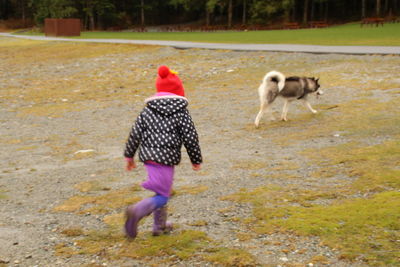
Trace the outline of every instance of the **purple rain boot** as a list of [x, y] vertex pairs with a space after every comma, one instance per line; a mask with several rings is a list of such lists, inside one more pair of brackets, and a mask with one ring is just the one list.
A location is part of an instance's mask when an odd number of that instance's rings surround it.
[[164, 233], [168, 233], [173, 230], [173, 226], [171, 222], [166, 222], [167, 216], [167, 206], [165, 206], [158, 209], [154, 210], [153, 215], [154, 215], [153, 232], [152, 230], [153, 236], [158, 236]]
[[138, 222], [144, 217], [152, 213], [156, 207], [156, 206], [152, 198], [146, 198], [134, 205], [131, 205], [127, 208], [126, 213], [125, 231], [128, 237], [133, 238], [135, 238], [137, 235]]

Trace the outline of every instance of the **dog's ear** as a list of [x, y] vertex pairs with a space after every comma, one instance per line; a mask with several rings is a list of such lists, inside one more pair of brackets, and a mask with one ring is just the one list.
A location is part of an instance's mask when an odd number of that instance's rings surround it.
[[316, 78], [315, 82], [316, 80], [317, 84], [320, 78]]

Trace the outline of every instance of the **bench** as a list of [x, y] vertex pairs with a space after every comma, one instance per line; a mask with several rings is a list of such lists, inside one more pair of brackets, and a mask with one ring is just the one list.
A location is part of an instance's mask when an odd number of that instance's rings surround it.
[[385, 22], [390, 23], [395, 23], [400, 22], [400, 18], [399, 18], [395, 16], [391, 15], [385, 18]]
[[330, 26], [324, 21], [310, 21], [309, 24], [311, 28], [322, 28]]
[[284, 23], [283, 26], [284, 29], [299, 29], [300, 27], [300, 26], [297, 22], [294, 22], [290, 23]]
[[384, 22], [384, 20], [385, 19], [376, 17], [372, 17], [370, 18], [364, 18], [361, 22], [361, 26], [360, 24], [361, 28], [363, 25], [369, 25], [373, 26], [374, 24], [378, 27], [379, 25], [383, 26]]

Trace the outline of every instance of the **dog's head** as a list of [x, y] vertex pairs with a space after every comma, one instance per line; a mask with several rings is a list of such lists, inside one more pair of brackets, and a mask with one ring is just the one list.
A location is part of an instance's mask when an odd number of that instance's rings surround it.
[[312, 85], [311, 90], [312, 88], [313, 92], [315, 92], [317, 96], [322, 95], [324, 92], [320, 89], [319, 78], [311, 77], [308, 79], [310, 80]]

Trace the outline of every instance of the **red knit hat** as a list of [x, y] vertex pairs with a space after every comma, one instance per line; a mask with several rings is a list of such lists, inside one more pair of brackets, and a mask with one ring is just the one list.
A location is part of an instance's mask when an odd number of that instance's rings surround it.
[[181, 96], [185, 96], [183, 85], [179, 77], [166, 66], [163, 65], [158, 68], [158, 76], [156, 80], [156, 84], [157, 92], [166, 92], [175, 94]]

